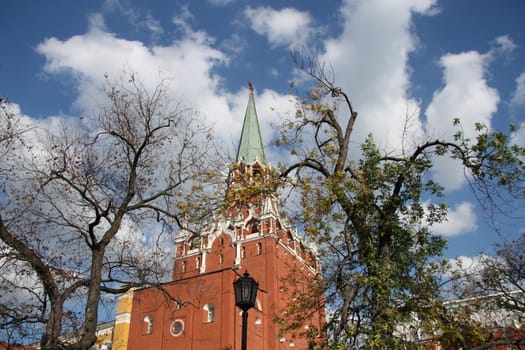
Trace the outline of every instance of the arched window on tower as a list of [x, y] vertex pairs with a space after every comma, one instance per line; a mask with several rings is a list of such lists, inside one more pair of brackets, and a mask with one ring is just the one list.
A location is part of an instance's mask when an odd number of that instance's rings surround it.
[[259, 233], [260, 229], [260, 221], [256, 219], [253, 219], [248, 222], [249, 227], [249, 234]]
[[260, 166], [256, 166], [258, 165], [254, 166], [253, 166], [251, 170], [252, 170], [252, 176], [255, 177], [260, 176], [262, 172]]
[[262, 243], [258, 242], [260, 243], [257, 243], [257, 255], [261, 255], [262, 253]]
[[219, 264], [223, 264], [224, 260], [224, 258], [222, 254], [219, 254]]
[[201, 259], [202, 258], [198, 257], [196, 259], [196, 269], [200, 269], [201, 265]]
[[243, 247], [241, 249], [241, 259], [245, 259], [246, 257], [246, 249], [247, 248]]
[[195, 236], [197, 237], [193, 237], [191, 241], [191, 249], [199, 249], [201, 245], [201, 237], [199, 236]]
[[152, 316], [148, 315], [144, 317], [143, 330], [143, 334], [148, 335], [148, 334], [152, 334], [153, 328], [153, 320]]
[[204, 305], [203, 310], [205, 311], [205, 315], [204, 321], [208, 323], [214, 322], [215, 316], [215, 308], [213, 304], [212, 304], [209, 303]]

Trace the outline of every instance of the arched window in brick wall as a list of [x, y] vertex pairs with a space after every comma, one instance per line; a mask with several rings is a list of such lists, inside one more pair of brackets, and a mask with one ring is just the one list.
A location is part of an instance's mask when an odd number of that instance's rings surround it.
[[144, 317], [143, 330], [143, 334], [152, 334], [153, 330], [153, 320], [152, 316], [148, 315]]
[[210, 323], [215, 321], [215, 308], [213, 304], [212, 304], [209, 303], [204, 305], [203, 309], [205, 313], [204, 318], [204, 322]]

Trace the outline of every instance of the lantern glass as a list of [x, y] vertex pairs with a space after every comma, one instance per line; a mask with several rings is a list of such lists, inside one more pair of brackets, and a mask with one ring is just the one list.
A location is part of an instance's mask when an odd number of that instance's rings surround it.
[[236, 305], [244, 311], [246, 311], [254, 306], [256, 301], [256, 297], [258, 286], [258, 284], [246, 271], [243, 276], [238, 279], [234, 282], [235, 301]]

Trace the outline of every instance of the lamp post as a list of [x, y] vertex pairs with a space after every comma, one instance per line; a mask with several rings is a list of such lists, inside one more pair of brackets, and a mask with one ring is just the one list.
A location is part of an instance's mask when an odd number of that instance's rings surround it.
[[235, 303], [242, 311], [242, 337], [241, 350], [246, 350], [247, 346], [247, 319], [248, 315], [247, 311], [255, 305], [256, 300], [256, 296], [258, 288], [258, 284], [253, 278], [249, 276], [248, 272], [246, 271], [243, 276], [239, 277], [236, 281], [233, 282], [235, 297]]

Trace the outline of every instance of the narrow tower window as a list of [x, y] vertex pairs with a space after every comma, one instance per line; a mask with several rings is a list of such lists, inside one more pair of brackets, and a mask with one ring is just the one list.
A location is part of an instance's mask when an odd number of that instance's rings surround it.
[[262, 253], [262, 243], [257, 243], [257, 255], [261, 255]]
[[143, 334], [147, 335], [152, 334], [153, 328], [153, 318], [149, 315], [148, 315], [144, 317], [143, 332]]
[[209, 323], [214, 322], [215, 316], [215, 309], [213, 304], [205, 304], [203, 308], [205, 312], [205, 322]]
[[200, 248], [201, 244], [201, 237], [197, 236], [192, 239], [191, 246], [192, 249], [196, 249]]

